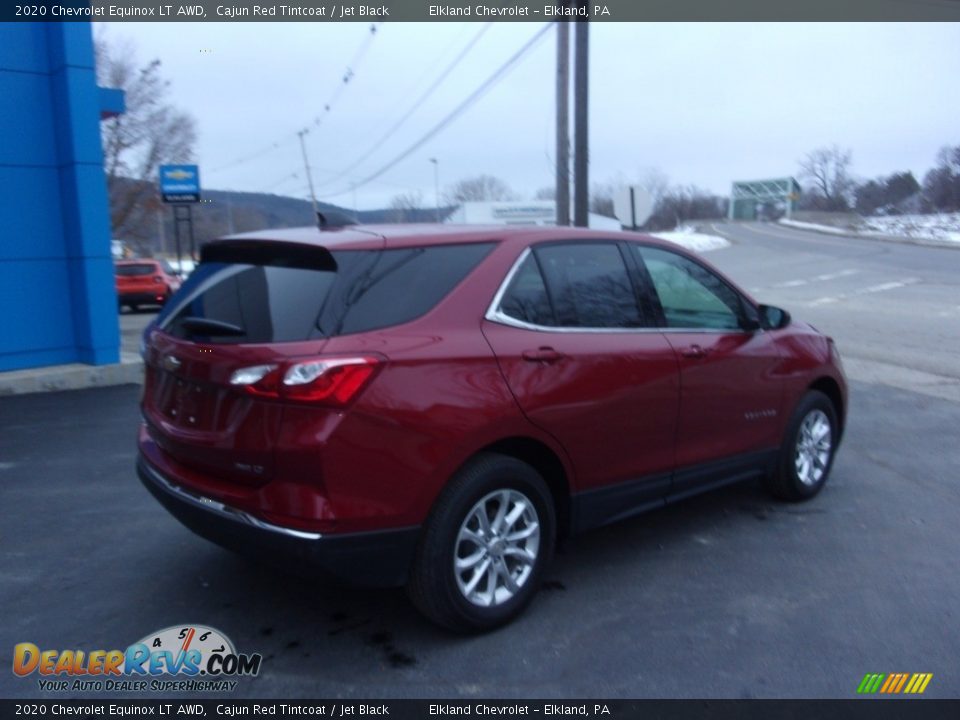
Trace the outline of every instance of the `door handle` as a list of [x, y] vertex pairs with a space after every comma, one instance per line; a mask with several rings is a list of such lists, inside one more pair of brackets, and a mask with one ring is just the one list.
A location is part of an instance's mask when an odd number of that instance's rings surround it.
[[560, 360], [565, 356], [551, 347], [541, 347], [535, 350], [527, 350], [522, 352], [523, 359], [528, 361], [535, 362], [552, 363]]
[[707, 352], [701, 345], [695, 344], [679, 350], [680, 355], [686, 358], [697, 359], [704, 358], [707, 354]]

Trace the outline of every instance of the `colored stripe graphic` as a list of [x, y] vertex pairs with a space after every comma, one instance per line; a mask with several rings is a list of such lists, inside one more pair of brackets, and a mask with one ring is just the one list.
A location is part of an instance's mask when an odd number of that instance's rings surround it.
[[865, 694], [871, 694], [877, 691], [885, 677], [885, 674], [867, 673], [864, 677], [857, 691], [858, 693]]
[[923, 694], [933, 677], [932, 673], [893, 673], [889, 674], [879, 673], [866, 673], [857, 688], [857, 694], [873, 694], [878, 692], [882, 694]]
[[932, 678], [932, 674], [928, 673], [916, 673], [911, 678], [904, 691], [904, 693], [917, 694], [923, 693]]

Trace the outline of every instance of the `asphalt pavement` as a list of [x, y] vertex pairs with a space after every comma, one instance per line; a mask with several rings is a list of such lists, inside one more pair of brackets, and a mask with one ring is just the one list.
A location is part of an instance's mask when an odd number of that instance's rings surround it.
[[[960, 252], [829, 238], [755, 226], [720, 226], [735, 244], [708, 257], [762, 299], [781, 305], [836, 336], [854, 377], [848, 430], [830, 481], [818, 498], [796, 506], [773, 501], [753, 484], [729, 488], [583, 536], [560, 552], [538, 597], [523, 618], [497, 632], [477, 637], [455, 637], [423, 621], [399, 590], [373, 591], [307, 581], [246, 561], [196, 537], [173, 520], [142, 488], [134, 473], [139, 387], [125, 386], [0, 399], [0, 611], [0, 648], [29, 641], [43, 648], [120, 649], [158, 629], [194, 622], [219, 628], [243, 651], [265, 655], [260, 676], [240, 681], [235, 697], [465, 697], [624, 697], [852, 697], [865, 672], [931, 672], [926, 697], [959, 697], [960, 573], [956, 550], [960, 511], [959, 403], [955, 401], [958, 308], [957, 272]], [[0, 672], [0, 697], [41, 697], [35, 676], [23, 679]], [[131, 330], [150, 319], [147, 313], [127, 318]]]

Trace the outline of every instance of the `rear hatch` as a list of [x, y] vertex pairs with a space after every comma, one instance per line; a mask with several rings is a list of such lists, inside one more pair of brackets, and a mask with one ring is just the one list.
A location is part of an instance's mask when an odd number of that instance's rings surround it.
[[[152, 437], [173, 461], [230, 482], [259, 485], [275, 477], [275, 453], [284, 412], [294, 405], [336, 416], [388, 360], [380, 337], [374, 353], [362, 334], [408, 322], [430, 311], [493, 248], [493, 242], [389, 249], [367, 238], [367, 249], [336, 249], [333, 253], [321, 246], [253, 239], [219, 241], [204, 246], [200, 263], [146, 333], [145, 356], [147, 369], [142, 410]], [[327, 338], [339, 337], [335, 354]]]
[[156, 266], [152, 263], [121, 264], [114, 267], [115, 271], [117, 290], [121, 293], [150, 292], [162, 279]]
[[261, 399], [230, 382], [239, 369], [281, 364], [291, 357], [319, 354], [326, 342], [317, 320], [337, 273], [337, 266], [327, 249], [272, 243], [263, 245], [222, 243], [207, 250], [204, 259], [148, 330], [145, 348], [146, 374], [142, 408], [151, 436], [170, 457], [181, 464], [230, 481], [256, 485], [270, 480], [274, 470], [274, 450], [282, 415], [282, 405], [270, 399]]

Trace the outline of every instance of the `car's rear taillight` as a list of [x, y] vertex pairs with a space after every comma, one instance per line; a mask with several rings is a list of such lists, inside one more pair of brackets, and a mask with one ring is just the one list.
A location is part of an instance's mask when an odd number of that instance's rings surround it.
[[364, 355], [362, 356], [324, 357], [281, 365], [259, 365], [239, 369], [232, 374], [230, 384], [258, 397], [335, 406], [340, 407], [345, 406], [368, 384], [382, 360], [376, 356]]

